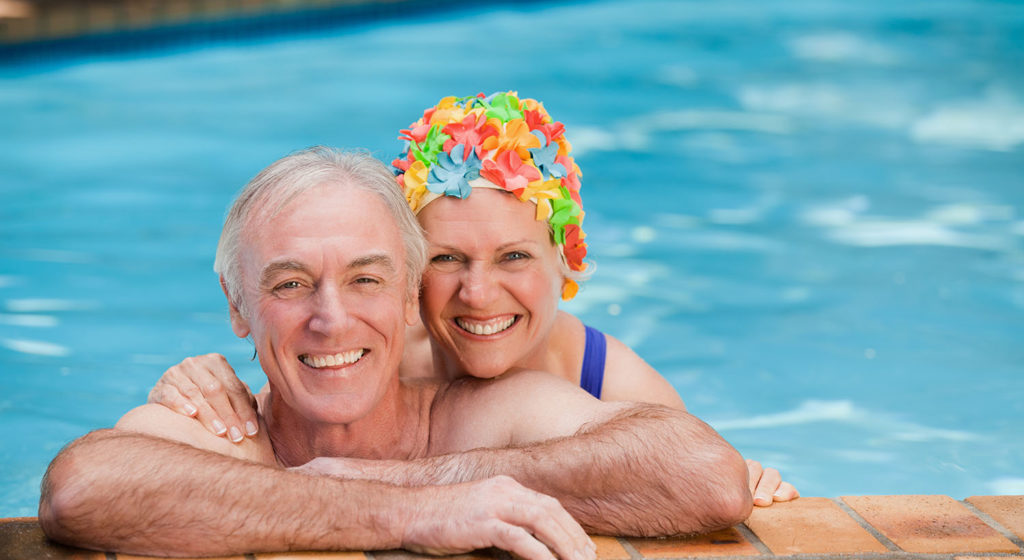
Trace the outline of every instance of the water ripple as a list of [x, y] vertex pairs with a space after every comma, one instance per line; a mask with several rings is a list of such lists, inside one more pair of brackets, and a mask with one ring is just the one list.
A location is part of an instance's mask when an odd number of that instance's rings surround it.
[[32, 340], [18, 339], [0, 339], [0, 345], [16, 352], [35, 355], [57, 357], [65, 357], [71, 354], [70, 349], [64, 346], [49, 342]]

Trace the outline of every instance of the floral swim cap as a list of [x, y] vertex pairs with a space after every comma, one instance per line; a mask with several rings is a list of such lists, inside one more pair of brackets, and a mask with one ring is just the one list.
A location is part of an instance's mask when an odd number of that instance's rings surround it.
[[[533, 99], [519, 99], [517, 92], [512, 91], [483, 96], [445, 97], [437, 105], [426, 110], [420, 119], [401, 132], [400, 139], [406, 140], [405, 150], [392, 163], [411, 209], [417, 214], [429, 203], [443, 195], [462, 199], [468, 197], [474, 188], [493, 188], [513, 193], [521, 200], [536, 203], [536, 219], [549, 223], [553, 238], [570, 270], [584, 272], [589, 266], [582, 261], [588, 252], [581, 225], [584, 215], [580, 193], [580, 171], [570, 154], [571, 146], [564, 136], [564, 124], [553, 121], [540, 102]], [[561, 298], [568, 300], [576, 294], [579, 285], [567, 277]]]

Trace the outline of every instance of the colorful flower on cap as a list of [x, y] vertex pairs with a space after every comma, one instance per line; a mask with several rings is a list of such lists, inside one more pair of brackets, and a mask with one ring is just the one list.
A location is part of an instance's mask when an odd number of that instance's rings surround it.
[[[529, 201], [537, 205], [536, 218], [550, 225], [553, 238], [571, 270], [585, 271], [587, 249], [581, 224], [584, 215], [580, 193], [580, 171], [570, 154], [571, 146], [564, 136], [564, 124], [553, 121], [540, 102], [533, 99], [520, 99], [515, 91], [459, 98], [447, 97], [424, 112], [423, 117], [401, 132], [399, 138], [406, 141], [405, 150], [393, 162], [399, 182], [414, 214], [440, 196], [467, 198], [475, 187], [495, 188], [513, 193], [522, 201]], [[578, 288], [575, 282], [567, 280], [562, 299], [570, 299]]]

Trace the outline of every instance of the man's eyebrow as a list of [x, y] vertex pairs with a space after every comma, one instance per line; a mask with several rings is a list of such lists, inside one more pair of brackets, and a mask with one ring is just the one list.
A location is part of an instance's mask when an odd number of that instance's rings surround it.
[[269, 264], [262, 270], [260, 285], [266, 285], [272, 282], [276, 274], [283, 271], [291, 271], [306, 272], [307, 268], [301, 263], [297, 261], [287, 260], [282, 261], [276, 261]]
[[393, 260], [388, 254], [381, 253], [358, 257], [349, 263], [347, 267], [349, 270], [371, 266], [378, 265], [385, 267], [390, 272], [395, 272], [397, 269]]

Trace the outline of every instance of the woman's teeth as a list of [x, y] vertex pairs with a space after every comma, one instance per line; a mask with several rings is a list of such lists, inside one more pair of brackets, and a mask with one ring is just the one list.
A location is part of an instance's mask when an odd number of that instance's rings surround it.
[[360, 349], [331, 355], [315, 356], [307, 354], [300, 356], [300, 360], [307, 365], [314, 368], [318, 368], [347, 365], [357, 362], [364, 355], [364, 349]]
[[455, 321], [459, 327], [475, 335], [491, 335], [505, 330], [511, 326], [515, 321], [515, 316], [512, 317], [484, 322], [476, 322], [461, 318], [456, 318]]

